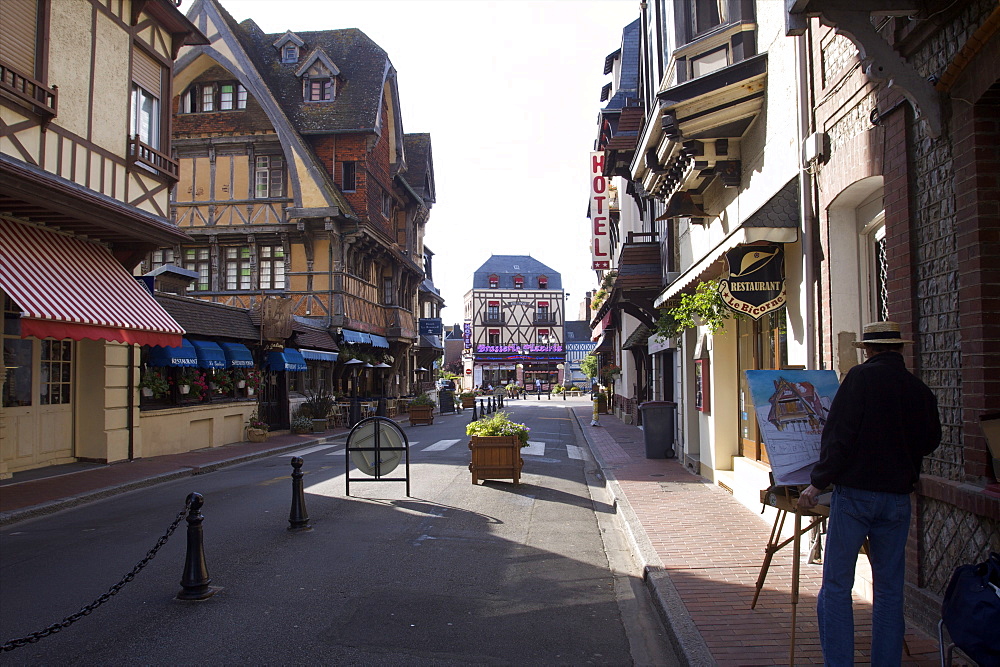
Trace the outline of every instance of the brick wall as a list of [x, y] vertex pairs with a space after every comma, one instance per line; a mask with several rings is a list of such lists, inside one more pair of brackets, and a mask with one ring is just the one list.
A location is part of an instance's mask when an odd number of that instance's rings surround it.
[[[247, 109], [240, 110], [187, 114], [178, 114], [178, 109], [181, 91], [174, 91], [178, 93], [172, 100], [173, 122], [172, 133], [175, 138], [185, 138], [195, 136], [220, 135], [246, 135], [264, 132], [274, 132], [273, 127], [266, 114], [253, 97], [248, 94]], [[236, 79], [223, 68], [215, 66], [202, 73], [193, 83], [203, 83], [215, 81], [232, 81]]]

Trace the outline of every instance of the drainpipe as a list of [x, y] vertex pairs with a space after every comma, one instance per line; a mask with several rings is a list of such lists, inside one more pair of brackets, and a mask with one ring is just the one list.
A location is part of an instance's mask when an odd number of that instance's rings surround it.
[[803, 278], [805, 285], [805, 306], [804, 329], [807, 359], [806, 368], [817, 369], [821, 367], [816, 355], [816, 289], [814, 236], [816, 223], [813, 205], [813, 189], [812, 176], [803, 156], [804, 143], [811, 131], [811, 118], [812, 108], [810, 98], [807, 31], [795, 38], [796, 46], [796, 69], [798, 114], [797, 115], [799, 174], [798, 181], [800, 194], [799, 213], [802, 224], [802, 246]]
[[134, 459], [134, 455], [135, 425], [134, 421], [135, 399], [135, 345], [129, 344], [127, 353], [128, 365], [127, 398], [127, 421], [128, 443], [128, 452], [127, 457], [130, 462]]

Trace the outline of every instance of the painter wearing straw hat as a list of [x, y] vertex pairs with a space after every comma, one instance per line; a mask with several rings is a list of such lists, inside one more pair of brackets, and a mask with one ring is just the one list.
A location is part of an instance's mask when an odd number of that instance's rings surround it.
[[851, 594], [858, 552], [867, 537], [873, 577], [873, 597], [871, 665], [900, 665], [904, 633], [903, 602], [905, 550], [910, 520], [910, 497], [918, 480], [922, 459], [937, 447], [942, 436], [936, 398], [929, 388], [905, 368], [901, 348], [912, 341], [904, 339], [896, 322], [886, 321], [865, 325], [861, 340], [853, 344], [864, 349], [868, 360], [848, 371], [833, 400], [822, 435], [820, 457], [811, 474], [811, 484], [799, 495], [799, 507], [813, 508], [821, 491], [834, 484], [823, 564], [823, 584], [818, 597], [819, 630], [825, 665], [853, 665], [855, 637]]

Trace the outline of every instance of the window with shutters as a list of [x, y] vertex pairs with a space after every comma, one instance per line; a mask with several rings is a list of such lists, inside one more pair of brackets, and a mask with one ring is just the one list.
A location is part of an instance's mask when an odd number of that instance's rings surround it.
[[255, 163], [255, 199], [284, 197], [284, 159], [280, 156], [267, 155], [269, 156], [257, 156]]
[[132, 99], [131, 130], [133, 136], [138, 136], [140, 141], [157, 150], [161, 149], [160, 140], [161, 119], [160, 114], [160, 104], [164, 70], [161, 64], [143, 50], [134, 47], [132, 57]]
[[326, 101], [333, 101], [333, 80], [330, 78], [315, 78], [308, 81], [307, 94], [306, 100], [311, 102]]
[[0, 90], [5, 97], [14, 98], [24, 105], [29, 105], [34, 112], [50, 118], [56, 114], [57, 100], [57, 90], [47, 86], [46, 48], [48, 28], [45, 21], [48, 14], [45, 0], [0, 0], [0, 78], [5, 84]]

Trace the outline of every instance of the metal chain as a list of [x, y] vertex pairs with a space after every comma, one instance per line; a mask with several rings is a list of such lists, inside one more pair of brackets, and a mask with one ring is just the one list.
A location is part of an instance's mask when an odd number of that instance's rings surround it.
[[115, 595], [143, 569], [168, 540], [187, 513], [190, 507], [190, 503], [185, 501], [185, 506], [171, 524], [165, 533], [138, 563], [116, 584], [90, 604], [84, 607], [77, 612], [42, 630], [21, 638], [10, 640], [0, 646], [2, 652], [10, 651], [30, 643], [36, 643], [41, 639], [70, 626], [78, 620], [91, 613]]

